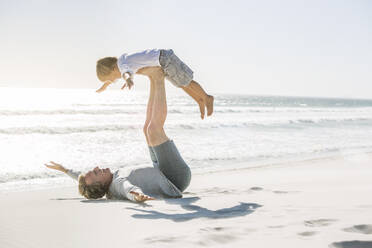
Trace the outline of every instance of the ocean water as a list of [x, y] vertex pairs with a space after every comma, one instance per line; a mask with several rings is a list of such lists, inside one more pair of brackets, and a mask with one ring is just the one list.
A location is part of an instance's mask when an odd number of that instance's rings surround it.
[[[168, 116], [165, 127], [167, 135], [174, 140], [180, 152], [195, 173], [247, 167], [267, 166], [279, 162], [367, 152], [372, 151], [372, 100], [314, 98], [269, 96], [215, 95], [215, 110], [213, 116], [201, 121], [199, 114], [199, 109], [192, 99], [181, 92], [168, 94]], [[143, 92], [111, 90], [98, 94], [91, 90], [23, 89], [0, 88], [0, 190], [28, 189], [35, 187], [51, 187], [74, 184], [72, 180], [61, 173], [46, 168], [43, 164], [51, 160], [61, 163], [67, 167], [85, 171], [97, 166], [116, 168], [146, 164], [151, 165], [148, 150], [142, 129], [145, 118], [148, 93]]]

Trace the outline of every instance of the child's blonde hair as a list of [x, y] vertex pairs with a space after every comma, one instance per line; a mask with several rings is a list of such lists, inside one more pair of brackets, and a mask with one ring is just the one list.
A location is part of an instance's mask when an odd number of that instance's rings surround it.
[[115, 57], [104, 57], [106, 58], [99, 59], [97, 62], [96, 69], [97, 77], [102, 81], [104, 81], [104, 78], [110, 74], [114, 69], [116, 65], [117, 61], [117, 58]]

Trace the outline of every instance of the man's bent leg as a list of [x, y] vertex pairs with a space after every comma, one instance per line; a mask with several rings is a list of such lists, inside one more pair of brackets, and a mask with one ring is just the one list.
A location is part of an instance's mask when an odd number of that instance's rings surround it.
[[158, 71], [160, 72], [155, 72], [150, 76], [150, 80], [152, 80], [154, 84], [154, 98], [152, 108], [152, 114], [150, 122], [147, 131], [149, 142], [151, 146], [156, 146], [166, 142], [168, 138], [165, 133], [163, 127], [166, 119], [167, 113], [167, 109], [166, 96], [164, 80], [164, 75], [162, 71]]
[[189, 168], [182, 158], [172, 140], [169, 140], [165, 133], [163, 128], [167, 113], [166, 95], [164, 81], [164, 77], [163, 73], [160, 74], [156, 73], [151, 78], [154, 83], [154, 98], [152, 107], [152, 114], [149, 126], [148, 127], [148, 137], [151, 147], [149, 148], [153, 151], [157, 161], [153, 164], [182, 192], [189, 185], [191, 178], [191, 172]]
[[151, 79], [150, 82], [150, 89], [149, 98], [147, 106], [146, 119], [143, 129], [143, 131], [145, 135], [149, 150], [150, 157], [154, 166], [157, 166], [158, 162], [155, 154], [152, 147], [150, 146], [150, 142], [148, 136], [148, 127], [150, 123], [152, 115], [153, 104], [154, 100], [154, 83]]
[[174, 140], [167, 140], [167, 141], [159, 145], [152, 147], [152, 149], [157, 159], [157, 163], [153, 165], [158, 168], [166, 177], [170, 181], [182, 192], [187, 188], [190, 183], [191, 179], [191, 171], [189, 167], [183, 159], [173, 141]]
[[146, 140], [148, 145], [150, 145], [150, 144], [147, 131], [151, 120], [152, 114], [153, 105], [154, 99], [154, 92], [155, 88], [154, 83], [151, 79], [150, 82], [150, 89], [149, 98], [147, 106], [146, 119], [143, 129], [144, 135], [145, 133]]

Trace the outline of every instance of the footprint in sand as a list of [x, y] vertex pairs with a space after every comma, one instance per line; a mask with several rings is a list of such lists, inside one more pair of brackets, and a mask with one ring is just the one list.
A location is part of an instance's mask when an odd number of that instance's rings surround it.
[[170, 236], [157, 236], [145, 238], [144, 242], [147, 243], [152, 243], [150, 244], [157, 243], [170, 243], [177, 242], [183, 239], [185, 237], [179, 236], [172, 236], [168, 235]]
[[372, 225], [360, 224], [362, 225], [355, 225], [351, 227], [345, 228], [342, 230], [348, 232], [353, 232], [365, 234], [372, 234]]
[[239, 238], [235, 235], [229, 234], [208, 234], [210, 235], [203, 236], [200, 241], [197, 242], [198, 245], [205, 246], [212, 246], [218, 244], [225, 244], [233, 242], [237, 240]]
[[304, 231], [306, 232], [301, 232], [297, 234], [304, 237], [312, 236], [316, 234], [318, 232], [312, 231]]
[[352, 240], [354, 241], [349, 241], [335, 242], [330, 244], [329, 247], [334, 248], [371, 248], [372, 246], [372, 241], [364, 241]]
[[222, 227], [218, 226], [216, 227], [212, 227], [200, 228], [200, 231], [207, 232], [222, 231], [227, 229], [226, 227]]
[[286, 194], [290, 192], [286, 191], [274, 190], [273, 193], [278, 194]]
[[261, 191], [264, 189], [261, 187], [251, 187], [250, 190], [257, 191]]
[[296, 193], [300, 193], [300, 191], [290, 191], [276, 190], [271, 191], [276, 194], [281, 194]]
[[[294, 193], [298, 193], [298, 191], [290, 191], [276, 190], [272, 190], [273, 193], [278, 194], [283, 194]], [[259, 187], [255, 186], [257, 187], [252, 187], [247, 191], [262, 191], [265, 189], [261, 187]], [[269, 191], [271, 191], [270, 189]]]
[[270, 228], [282, 228], [286, 226], [283, 225], [273, 225], [269, 226], [266, 227]]
[[212, 187], [214, 188], [208, 188], [201, 191], [202, 196], [203, 195], [208, 194], [208, 195], [215, 194], [219, 195], [220, 194], [239, 194], [240, 192], [234, 189], [230, 189], [217, 187]]
[[304, 225], [310, 227], [319, 227], [328, 226], [332, 224], [338, 220], [335, 219], [316, 219], [318, 220], [314, 220], [304, 221]]
[[200, 240], [197, 243], [200, 245], [205, 246], [217, 244], [222, 244], [229, 243], [238, 239], [238, 234], [233, 231], [233, 228], [229, 227], [225, 227], [218, 226], [214, 227], [210, 227], [200, 228], [199, 231], [202, 235]]

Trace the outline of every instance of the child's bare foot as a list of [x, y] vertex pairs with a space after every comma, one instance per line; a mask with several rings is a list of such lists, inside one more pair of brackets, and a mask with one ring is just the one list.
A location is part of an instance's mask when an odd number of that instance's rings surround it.
[[210, 95], [208, 95], [205, 102], [207, 103], [205, 103], [207, 110], [207, 116], [208, 116], [212, 115], [213, 111], [214, 97]]
[[205, 105], [203, 101], [201, 100], [197, 102], [199, 106], [201, 117], [201, 119], [204, 119], [205, 113]]

